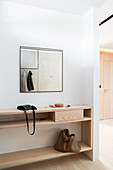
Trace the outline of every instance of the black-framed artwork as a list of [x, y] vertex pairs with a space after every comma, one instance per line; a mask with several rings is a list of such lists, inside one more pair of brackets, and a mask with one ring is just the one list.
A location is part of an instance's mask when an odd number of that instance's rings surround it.
[[63, 90], [63, 50], [56, 49], [42, 48], [36, 47], [32, 47], [20, 46], [20, 91], [21, 93], [44, 92], [62, 92]]

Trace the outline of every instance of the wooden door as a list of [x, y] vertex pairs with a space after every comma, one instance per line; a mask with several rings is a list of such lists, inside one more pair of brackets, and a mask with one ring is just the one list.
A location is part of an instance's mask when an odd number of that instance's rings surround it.
[[100, 119], [109, 119], [113, 118], [113, 52], [104, 51], [100, 51], [100, 82], [101, 86], [100, 91]]

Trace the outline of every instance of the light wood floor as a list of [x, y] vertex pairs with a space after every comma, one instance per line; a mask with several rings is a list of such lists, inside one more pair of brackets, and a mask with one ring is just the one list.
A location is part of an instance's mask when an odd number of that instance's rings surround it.
[[99, 161], [93, 162], [91, 161], [83, 154], [82, 153], [75, 156], [75, 155], [67, 157], [51, 160], [38, 163], [26, 165], [18, 167], [6, 169], [9, 170], [113, 170], [113, 120], [106, 120], [104, 121], [100, 121], [100, 156]]
[[113, 170], [113, 119], [108, 119], [110, 120], [104, 120], [100, 121], [100, 159], [99, 157], [100, 161], [108, 168], [105, 170]]

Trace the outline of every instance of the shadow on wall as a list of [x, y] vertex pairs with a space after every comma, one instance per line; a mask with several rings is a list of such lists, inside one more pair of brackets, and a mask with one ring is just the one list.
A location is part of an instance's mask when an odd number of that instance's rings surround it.
[[82, 95], [82, 99], [83, 99], [82, 103], [85, 104], [93, 106], [93, 66], [87, 66], [87, 68], [84, 67], [83, 72], [83, 82]]

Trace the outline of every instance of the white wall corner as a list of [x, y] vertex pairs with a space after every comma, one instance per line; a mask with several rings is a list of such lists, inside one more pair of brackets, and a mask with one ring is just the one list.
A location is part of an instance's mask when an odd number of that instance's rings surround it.
[[99, 68], [100, 70], [99, 65], [99, 9], [95, 9], [93, 10], [94, 16], [93, 14], [94, 22], [94, 52], [93, 50], [94, 54], [94, 65], [93, 78], [94, 76], [93, 81], [93, 103], [94, 111], [93, 109], [94, 115], [93, 119], [94, 117], [93, 128], [94, 128], [93, 135], [94, 136], [93, 141], [94, 150], [93, 155], [93, 160], [95, 161], [99, 159], [99, 87], [100, 79]]
[[93, 152], [88, 152], [87, 155], [88, 156], [94, 161], [98, 160], [99, 158], [99, 30], [98, 13], [99, 9], [95, 8], [91, 8], [84, 16], [83, 23], [83, 29], [84, 33], [83, 40], [83, 85], [84, 83], [83, 92], [83, 103], [94, 106], [93, 107], [93, 148]]

